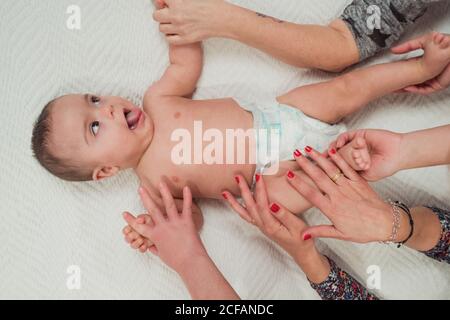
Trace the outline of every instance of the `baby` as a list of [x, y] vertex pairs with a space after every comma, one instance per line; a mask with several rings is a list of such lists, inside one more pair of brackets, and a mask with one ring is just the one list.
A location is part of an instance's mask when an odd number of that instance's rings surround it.
[[[259, 103], [230, 98], [211, 100], [191, 100], [202, 70], [203, 56], [201, 44], [169, 46], [170, 64], [161, 79], [149, 87], [144, 96], [142, 109], [121, 97], [86, 94], [73, 94], [60, 97], [47, 104], [38, 119], [33, 130], [32, 143], [34, 154], [41, 165], [54, 175], [69, 181], [101, 180], [116, 175], [119, 171], [131, 168], [135, 170], [143, 186], [154, 194], [158, 194], [158, 185], [162, 180], [168, 185], [173, 195], [181, 199], [183, 186], [189, 186], [196, 198], [221, 198], [225, 189], [237, 194], [239, 189], [234, 179], [244, 179], [251, 184], [256, 175], [271, 171], [265, 179], [271, 201], [278, 202], [291, 211], [300, 213], [310, 208], [310, 204], [289, 187], [284, 175], [290, 170], [306, 180], [311, 181], [297, 167], [293, 157], [302, 155], [297, 146], [308, 146], [305, 150], [325, 148], [341, 131], [341, 127], [334, 125], [346, 116], [358, 110], [373, 100], [411, 85], [422, 83], [437, 76], [450, 63], [450, 39], [439, 33], [429, 34], [423, 57], [369, 67], [351, 72], [326, 82], [299, 87], [270, 101]], [[272, 170], [274, 161], [260, 161], [261, 149], [265, 149], [266, 142], [255, 136], [246, 136], [245, 143], [232, 145], [231, 149], [220, 144], [214, 144], [213, 138], [221, 135], [225, 137], [229, 130], [245, 132], [250, 129], [278, 131], [278, 143], [269, 142], [278, 147], [276, 170]], [[247, 161], [223, 164], [219, 161], [206, 161], [178, 162], [179, 158], [190, 159], [210, 148], [212, 143], [217, 147], [209, 153], [213, 159], [221, 152], [242, 153]], [[355, 170], [363, 170], [368, 165], [361, 158], [367, 159], [367, 150], [362, 146], [350, 143], [339, 151]], [[203, 133], [212, 129], [215, 134], [198, 143], [189, 144], [181, 151], [178, 133], [182, 132], [195, 136], [200, 122]]]

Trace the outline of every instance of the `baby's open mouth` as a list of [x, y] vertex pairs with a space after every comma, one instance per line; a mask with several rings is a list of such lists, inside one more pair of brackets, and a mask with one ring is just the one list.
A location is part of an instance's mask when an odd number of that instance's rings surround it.
[[137, 127], [142, 114], [142, 111], [138, 108], [134, 108], [131, 110], [125, 109], [123, 110], [125, 118], [126, 121], [129, 129], [132, 130], [136, 129]]

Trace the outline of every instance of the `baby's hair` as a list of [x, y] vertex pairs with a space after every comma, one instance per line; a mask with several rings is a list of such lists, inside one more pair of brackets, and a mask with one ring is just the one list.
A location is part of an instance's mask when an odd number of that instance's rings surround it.
[[50, 137], [52, 126], [52, 110], [57, 99], [51, 101], [45, 106], [34, 125], [31, 142], [32, 142], [32, 148], [34, 156], [43, 167], [52, 174], [66, 181], [88, 181], [92, 180], [92, 171], [82, 167], [82, 166], [76, 164], [74, 160], [63, 159], [52, 152], [50, 146], [51, 144]]

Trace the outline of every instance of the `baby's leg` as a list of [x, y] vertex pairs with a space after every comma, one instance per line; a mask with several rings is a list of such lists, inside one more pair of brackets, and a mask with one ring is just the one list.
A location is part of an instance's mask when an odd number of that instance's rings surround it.
[[277, 203], [282, 205], [293, 213], [298, 214], [302, 213], [311, 208], [312, 206], [306, 199], [295, 190], [291, 186], [288, 182], [286, 175], [291, 170], [296, 175], [311, 185], [315, 187], [315, 186], [311, 179], [302, 171], [298, 167], [297, 163], [293, 161], [288, 164], [289, 165], [279, 169], [279, 174], [272, 176], [264, 176], [270, 203], [271, 202]]
[[450, 60], [450, 47], [447, 38], [439, 34], [430, 36], [425, 45], [425, 55], [421, 58], [382, 64], [356, 70], [326, 82], [299, 87], [284, 95], [277, 98], [278, 102], [297, 108], [307, 115], [325, 122], [334, 123], [346, 116], [357, 111], [372, 101], [410, 86], [420, 84], [433, 78], [447, 67]]

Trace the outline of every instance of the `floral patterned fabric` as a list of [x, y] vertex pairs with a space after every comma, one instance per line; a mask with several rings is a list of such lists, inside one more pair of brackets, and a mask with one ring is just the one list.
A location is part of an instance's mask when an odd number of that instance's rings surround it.
[[310, 283], [313, 289], [317, 291], [317, 292], [323, 300], [379, 300], [376, 296], [370, 293], [357, 281], [347, 273], [339, 268], [334, 262], [334, 261], [327, 257], [330, 264], [331, 270], [327, 279], [323, 282], [319, 284]]
[[450, 211], [446, 211], [438, 208], [429, 207], [438, 217], [440, 221], [442, 229], [441, 237], [437, 245], [432, 249], [423, 253], [429, 257], [436, 260], [448, 263], [450, 264]]

